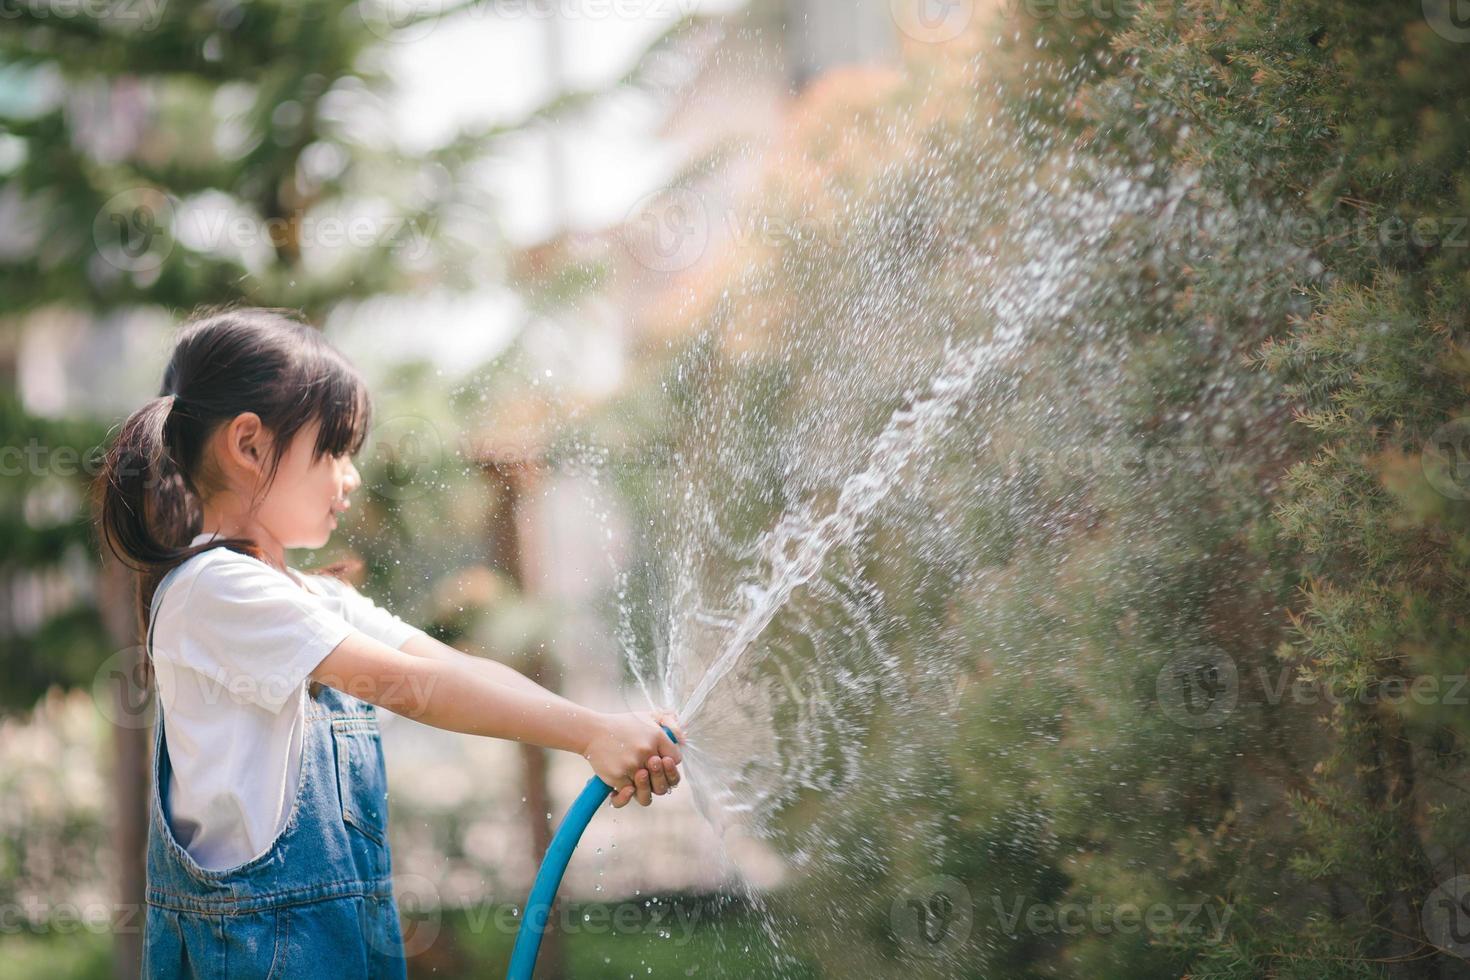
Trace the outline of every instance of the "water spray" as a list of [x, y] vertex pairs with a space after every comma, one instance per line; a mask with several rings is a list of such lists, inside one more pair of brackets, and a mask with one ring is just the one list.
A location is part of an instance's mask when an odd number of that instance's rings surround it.
[[[612, 792], [612, 787], [594, 775], [568, 810], [549, 845], [533, 883], [514, 945], [506, 980], [531, 980], [539, 952], [542, 937], [560, 884], [574, 850], [595, 813]], [[668, 726], [661, 726], [670, 739], [677, 745], [679, 740]]]

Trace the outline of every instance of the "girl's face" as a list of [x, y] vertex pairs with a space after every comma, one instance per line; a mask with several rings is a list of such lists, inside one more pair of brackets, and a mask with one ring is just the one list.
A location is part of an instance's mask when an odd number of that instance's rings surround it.
[[283, 547], [315, 549], [324, 546], [337, 526], [339, 514], [350, 506], [347, 498], [361, 483], [360, 475], [348, 455], [312, 458], [320, 423], [315, 420], [298, 432], [282, 456], [275, 479], [260, 504], [258, 518], [277, 538]]

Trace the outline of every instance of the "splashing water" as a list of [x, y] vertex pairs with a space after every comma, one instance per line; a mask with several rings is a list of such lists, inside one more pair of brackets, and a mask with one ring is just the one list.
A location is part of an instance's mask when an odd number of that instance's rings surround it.
[[995, 363], [998, 342], [979, 345], [950, 361], [944, 375], [933, 384], [933, 394], [910, 407], [896, 411], [873, 445], [869, 467], [845, 481], [833, 511], [814, 523], [804, 514], [788, 514], [760, 541], [761, 565], [770, 570], [768, 584], [748, 583], [740, 592], [746, 609], [732, 627], [730, 638], [678, 713], [691, 726], [712, 689], [729, 673], [795, 591], [819, 572], [829, 550], [851, 540], [866, 516], [893, 489], [907, 463], [955, 411], [960, 400], [973, 387], [984, 366]]
[[[1169, 194], [1118, 174], [1107, 174], [1082, 187], [1063, 177], [1048, 186], [1033, 182], [1013, 198], [1017, 228], [970, 262], [976, 321], [992, 324], [985, 339], [959, 337], [948, 322], [930, 334], [941, 351], [930, 378], [907, 390], [871, 442], [849, 456], [862, 461], [830, 491], [818, 486], [780, 515], [749, 544], [735, 544], [746, 572], [722, 587], [723, 603], [699, 577], [700, 558], [707, 549], [726, 547], [735, 531], [719, 523], [718, 506], [675, 483], [663, 488], [673, 526], [687, 532], [674, 540], [666, 642], [656, 663], [634, 654], [630, 662], [650, 702], [674, 705], [691, 734], [689, 752], [701, 801], [713, 819], [768, 810], [799, 787], [829, 788], [823, 759], [856, 744], [864, 707], [887, 684], [901, 686], [901, 665], [887, 655], [869, 617], [852, 601], [863, 585], [850, 581], [847, 597], [820, 579], [832, 553], [857, 545], [874, 513], [900, 490], [923, 483], [927, 456], [941, 446], [961, 414], [996, 410], [1014, 394], [1019, 360], [1046, 326], [1077, 318], [1099, 288], [1090, 250], [1122, 221], [1165, 202]], [[828, 671], [820, 698], [803, 695], [787, 671], [773, 695], [754, 690], [780, 644], [765, 636], [799, 591], [816, 581], [808, 606], [829, 606], [863, 637], [857, 651], [817, 657], [808, 670]], [[716, 458], [716, 470], [741, 470], [756, 449], [739, 443], [692, 448], [690, 454]], [[829, 416], [849, 423], [864, 410], [860, 386], [842, 400], [823, 405]], [[802, 481], [796, 470], [838, 471], [818, 446], [810, 458], [795, 459], [784, 475], [792, 484]], [[866, 341], [902, 342], [902, 328], [879, 324], [865, 329]], [[805, 608], [796, 632], [811, 639], [826, 628]], [[977, 455], [986, 450], [989, 436], [982, 431], [966, 448]], [[904, 297], [894, 292], [877, 298], [885, 305], [901, 305]], [[796, 724], [782, 726], [782, 709], [795, 707]], [[1104, 336], [1103, 326], [1082, 320], [1082, 331]], [[727, 403], [716, 411], [739, 414], [743, 407]]]
[[[1272, 205], [1201, 196], [1193, 177], [1073, 155], [1023, 119], [1006, 123], [979, 104], [953, 131], [941, 130], [841, 206], [842, 232], [835, 242], [793, 240], [751, 264], [718, 305], [700, 337], [672, 363], [657, 412], [670, 423], [660, 467], [627, 474], [640, 530], [638, 557], [619, 583], [620, 638], [633, 674], [651, 704], [675, 707], [686, 727], [685, 760], [700, 808], [714, 824], [777, 840], [787, 863], [836, 906], [878, 868], [943, 864], [944, 808], [920, 803], [954, 790], [934, 752], [955, 746], [971, 677], [993, 669], [1014, 677], [1016, 730], [1060, 715], [1042, 680], [1064, 669], [1070, 651], [1007, 626], [1017, 615], [1043, 615], [1049, 569], [1012, 566], [1018, 545], [1086, 524], [1111, 495], [1132, 495], [1154, 507], [1140, 569], [1168, 551], [1170, 515], [1189, 505], [1169, 480], [1099, 469], [1138, 448], [1122, 377], [1151, 318], [1167, 316], [1171, 297], [1158, 283], [1230, 247], [1241, 310], [1266, 315], [1307, 258], [1271, 232]], [[1239, 425], [1232, 411], [1260, 411], [1274, 396], [1230, 362], [1209, 376], [1200, 422], [1209, 433]], [[848, 922], [817, 931], [764, 922], [773, 944], [796, 931], [840, 964]], [[912, 808], [915, 818], [884, 836], [874, 832], [873, 808]], [[1195, 329], [1201, 348], [1219, 341], [1219, 325], [1204, 321]], [[1006, 817], [1043, 836], [1042, 819], [1022, 813]], [[954, 961], [984, 959], [985, 943], [975, 940]]]

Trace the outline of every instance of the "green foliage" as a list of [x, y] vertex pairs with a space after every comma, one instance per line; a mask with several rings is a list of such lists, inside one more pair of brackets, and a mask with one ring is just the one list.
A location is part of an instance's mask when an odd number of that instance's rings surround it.
[[[1016, 187], [986, 186], [997, 153], [980, 122], [998, 106], [1033, 148], [1063, 132], [1079, 153], [1181, 194], [1166, 213], [1145, 216], [1099, 246], [1116, 266], [1116, 289], [1088, 314], [1116, 332], [1093, 348], [1081, 323], [1065, 322], [1035, 344], [1009, 398], [962, 421], [926, 473], [931, 519], [911, 500], [882, 514], [864, 579], [893, 627], [882, 640], [899, 662], [923, 662], [926, 636], [965, 652], [951, 712], [923, 739], [947, 764], [928, 794], [893, 787], [905, 712], [892, 704], [870, 721], [864, 775], [842, 799], [854, 812], [839, 821], [806, 799], [783, 822], [782, 844], [801, 861], [802, 883], [784, 900], [798, 923], [858, 881], [878, 896], [858, 946], [798, 929], [819, 960], [846, 975], [1353, 977], [1452, 975], [1459, 961], [1425, 934], [1419, 913], [1434, 887], [1470, 865], [1465, 800], [1465, 620], [1470, 504], [1430, 486], [1426, 453], [1463, 459], [1464, 446], [1434, 433], [1470, 405], [1465, 345], [1470, 249], [1470, 63], [1466, 48], [1434, 33], [1418, 4], [1305, 0], [1185, 0], [1129, 6], [1128, 16], [1035, 17], [989, 60], [995, 73], [941, 63], [850, 130], [875, 135], [872, 167], [822, 157], [837, 251], [813, 253], [796, 242], [742, 265], [726, 294], [757, 299], [711, 313], [699, 343], [750, 331], [777, 335], [785, 377], [750, 355], [692, 350], [662, 382], [673, 447], [719, 444], [700, 429], [729, 401], [760, 406], [761, 422], [732, 435], [758, 459], [763, 432], [774, 469], [758, 472], [721, 458], [680, 458], [741, 501], [722, 502], [732, 527], [765, 526], [802, 494], [776, 464], [787, 447], [771, 433], [807, 425], [809, 403], [832, 380], [883, 393], [888, 377], [927, 376], [933, 322], [966, 322], [962, 268], [926, 242], [982, 254]], [[960, 878], [977, 906], [965, 963], [910, 958], [884, 924], [883, 902], [926, 873]], [[1225, 913], [1215, 929], [1035, 931], [1008, 929], [998, 911], [1019, 907], [1200, 907]], [[1159, 703], [1174, 657], [1199, 648], [1222, 654], [1237, 672], [1237, 700], [1221, 724], [1184, 728]], [[884, 286], [903, 291], [913, 350], [871, 350], [860, 369], [843, 360], [851, 311]], [[887, 213], [907, 213], [909, 266], [896, 276], [866, 229]], [[778, 214], [811, 215], [810, 197], [786, 196], [778, 179], [765, 198]], [[894, 406], [879, 396], [853, 430], [871, 433]], [[924, 211], [935, 197], [968, 202], [965, 220]], [[820, 817], [836, 837], [825, 849], [804, 829]], [[895, 129], [910, 137], [891, 153], [878, 145]], [[767, 327], [764, 315], [801, 324], [782, 333]], [[1395, 696], [1417, 681], [1428, 697]]]
[[[1462, 411], [1466, 400], [1464, 290], [1470, 242], [1463, 241], [1466, 128], [1445, 123], [1466, 118], [1470, 63], [1462, 47], [1434, 34], [1415, 4], [1240, 3], [1218, 20], [1203, 2], [1187, 29], [1148, 10], [1113, 42], [1130, 67], [1108, 82], [1176, 110], [1171, 160], [1200, 170], [1204, 184], [1278, 198], [1304, 219], [1300, 238], [1328, 273], [1320, 287], [1310, 286], [1311, 313], [1275, 324], [1255, 360], [1294, 405], [1298, 447], [1273, 500], [1280, 541], [1295, 549], [1303, 585], [1286, 614], [1283, 654], [1302, 680], [1336, 697], [1316, 720], [1310, 777], [1289, 793], [1299, 831], [1291, 871], [1305, 879], [1331, 883], [1331, 913], [1307, 901], [1254, 922], [1255, 937], [1203, 954], [1201, 963], [1227, 962], [1222, 975], [1371, 975], [1378, 967], [1409, 970], [1427, 954], [1418, 912], [1435, 885], [1464, 865], [1464, 821], [1454, 816], [1461, 754], [1446, 724], [1448, 692], [1463, 672], [1464, 503], [1427, 494], [1419, 461], [1435, 429]], [[1405, 685], [1428, 681], [1429, 698], [1390, 696]], [[1088, 120], [1104, 131], [1122, 128], [1104, 117]]]

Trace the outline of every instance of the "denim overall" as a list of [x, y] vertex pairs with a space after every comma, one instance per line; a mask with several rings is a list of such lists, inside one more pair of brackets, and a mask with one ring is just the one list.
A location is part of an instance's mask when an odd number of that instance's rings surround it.
[[164, 713], [160, 704], [156, 721], [146, 867], [147, 876], [143, 976], [153, 978], [387, 978], [399, 980], [407, 976], [398, 913], [391, 886], [391, 861], [387, 835], [386, 779], [375, 706], [329, 688], [310, 683], [298, 787], [287, 822], [265, 854], [230, 869], [204, 870], [176, 840], [165, 815], [171, 771], [164, 745]]

